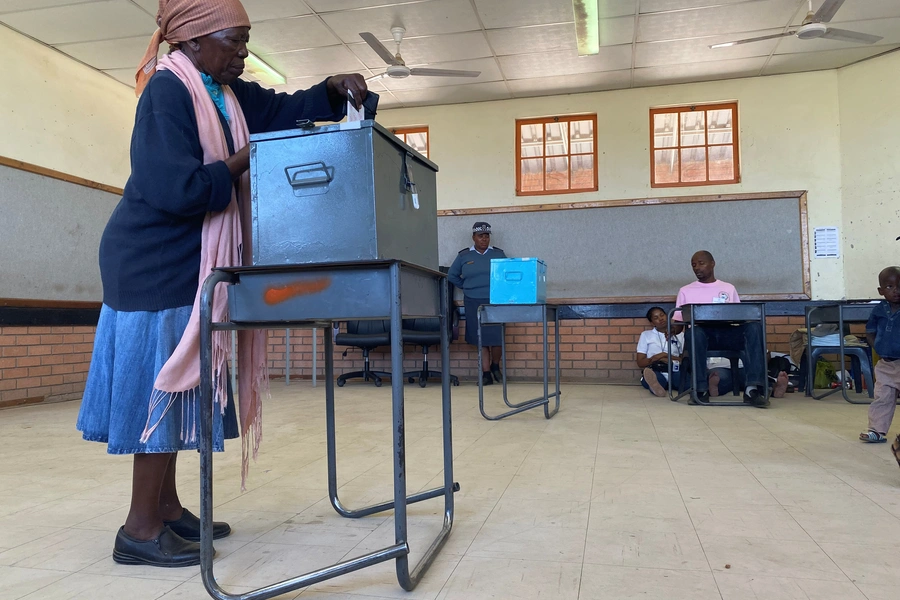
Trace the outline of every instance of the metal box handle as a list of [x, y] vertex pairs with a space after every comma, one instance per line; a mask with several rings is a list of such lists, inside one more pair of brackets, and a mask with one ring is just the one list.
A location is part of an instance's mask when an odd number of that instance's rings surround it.
[[286, 167], [285, 172], [288, 182], [293, 189], [295, 195], [300, 196], [314, 195], [327, 193], [329, 184], [331, 183], [334, 177], [334, 167], [328, 167], [322, 161], [295, 166]]

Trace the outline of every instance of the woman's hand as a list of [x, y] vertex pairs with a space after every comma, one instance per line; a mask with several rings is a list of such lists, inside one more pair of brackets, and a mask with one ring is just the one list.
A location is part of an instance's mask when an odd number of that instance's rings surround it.
[[367, 93], [367, 85], [365, 80], [362, 75], [355, 73], [353, 74], [340, 74], [329, 77], [326, 81], [326, 88], [330, 97], [335, 98], [343, 98], [351, 101], [355, 108], [360, 109]]
[[231, 174], [232, 179], [236, 179], [246, 171], [249, 167], [249, 143], [229, 157], [224, 161]]

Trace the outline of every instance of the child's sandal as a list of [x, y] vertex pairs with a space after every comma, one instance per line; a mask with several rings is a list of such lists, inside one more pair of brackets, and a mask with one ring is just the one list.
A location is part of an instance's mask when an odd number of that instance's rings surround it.
[[871, 443], [882, 443], [888, 441], [885, 435], [873, 431], [869, 431], [861, 434], [859, 436], [860, 441]]

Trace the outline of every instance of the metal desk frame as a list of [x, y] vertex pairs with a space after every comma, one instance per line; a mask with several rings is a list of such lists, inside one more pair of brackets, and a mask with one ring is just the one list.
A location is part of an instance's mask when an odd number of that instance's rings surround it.
[[[845, 368], [846, 362], [844, 335], [844, 323], [865, 323], [874, 308], [878, 304], [872, 303], [852, 302], [854, 303], [839, 303], [806, 307], [805, 316], [805, 323], [807, 331], [807, 341], [806, 352], [808, 363], [806, 389], [810, 397], [816, 400], [822, 400], [840, 390], [845, 401], [852, 404], [870, 405], [873, 400], [856, 400], [849, 397], [843, 381], [839, 387], [828, 391], [822, 395], [816, 396], [813, 386], [815, 375], [814, 365], [812, 363], [812, 337], [810, 333], [811, 317], [814, 312], [835, 311], [837, 319], [825, 317], [818, 323], [837, 323], [839, 333], [839, 358], [842, 370]], [[872, 368], [872, 377], [874, 382], [874, 368]], [[874, 393], [874, 385], [870, 391]]]
[[[484, 406], [484, 386], [481, 376], [478, 377], [479, 399], [479, 409], [485, 419], [495, 421], [526, 411], [539, 406], [543, 406], [545, 418], [550, 419], [558, 412], [560, 405], [560, 354], [559, 349], [560, 339], [558, 311], [556, 306], [544, 304], [490, 304], [479, 306], [477, 312], [478, 342], [478, 365], [480, 370], [482, 363], [483, 348], [482, 343], [482, 324], [499, 324], [502, 329], [501, 349], [502, 353], [502, 393], [504, 402], [511, 410], [495, 416], [487, 415]], [[505, 329], [507, 323], [533, 323], [540, 322], [543, 326], [543, 396], [517, 403], [511, 403], [508, 398], [507, 377], [507, 358], [505, 340]], [[549, 362], [548, 321], [551, 317], [554, 323], [555, 345], [555, 393], [549, 393]], [[550, 411], [550, 398], [555, 398], [555, 407]]]
[[[767, 359], [766, 320], [765, 303], [725, 303], [721, 304], [690, 304], [670, 309], [667, 327], [668, 339], [671, 339], [672, 316], [678, 311], [682, 312], [682, 322], [689, 327], [691, 357], [691, 388], [674, 396], [673, 391], [669, 385], [669, 399], [676, 402], [689, 393], [695, 405], [706, 406], [753, 406], [742, 401], [700, 401], [696, 393], [697, 375], [694, 331], [696, 325], [706, 323], [737, 323], [760, 322], [762, 331], [762, 344], [764, 372]], [[769, 386], [767, 380], [764, 384], [764, 397], [769, 400]], [[672, 361], [668, 360], [669, 382], [672, 377]], [[734, 378], [738, 373], [733, 373]]]
[[[446, 322], [449, 306], [448, 285], [444, 274], [399, 261], [359, 261], [355, 262], [279, 267], [249, 267], [214, 270], [203, 285], [200, 299], [201, 341], [200, 481], [201, 575], [208, 594], [219, 600], [263, 600], [382, 562], [395, 559], [398, 582], [407, 592], [414, 589], [446, 541], [454, 520], [454, 492], [460, 488], [453, 480], [453, 467], [449, 365], [449, 336]], [[391, 350], [392, 372], [403, 373], [402, 318], [406, 315], [441, 318], [442, 382], [442, 406], [444, 483], [442, 487], [407, 496], [403, 376], [392, 377], [394, 500], [358, 509], [345, 508], [338, 495], [335, 425], [333, 343], [331, 335], [325, 335], [325, 389], [328, 491], [332, 506], [342, 517], [357, 518], [394, 509], [395, 543], [379, 550], [242, 594], [229, 594], [218, 585], [213, 572], [213, 486], [212, 419], [214, 410], [211, 353], [212, 331], [316, 326], [329, 328], [333, 321], [363, 318], [390, 318], [392, 334]], [[411, 572], [409, 566], [407, 504], [443, 496], [444, 500], [443, 527]], [[213, 323], [211, 313], [214, 290], [219, 282], [228, 284], [230, 322]], [[325, 290], [297, 294], [274, 303], [265, 293], [313, 280], [329, 282]]]

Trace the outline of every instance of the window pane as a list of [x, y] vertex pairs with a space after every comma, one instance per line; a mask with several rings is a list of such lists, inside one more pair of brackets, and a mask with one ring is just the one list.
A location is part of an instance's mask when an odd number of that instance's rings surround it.
[[565, 190], [569, 189], [568, 157], [548, 157], [546, 160], [546, 167], [545, 190]]
[[725, 181], [734, 179], [734, 165], [733, 146], [728, 145], [726, 146], [711, 146], [709, 149], [709, 181]]
[[422, 154], [427, 157], [427, 132], [417, 132], [415, 133], [410, 133], [406, 134], [406, 143]]
[[592, 189], [594, 186], [594, 154], [588, 155], [571, 156], [571, 189]]
[[670, 150], [658, 150], [654, 151], [654, 166], [655, 184], [678, 183], [679, 179], [678, 149], [672, 149]]
[[584, 120], [582, 121], [574, 121], [570, 122], [571, 153], [576, 154], [592, 153], [594, 151], [593, 140], [593, 120]]
[[544, 190], [543, 179], [543, 159], [538, 158], [536, 159], [525, 159], [521, 161], [520, 168], [521, 179], [520, 184], [520, 191], [525, 192], [538, 192]]
[[706, 147], [699, 147], [695, 148], [681, 149], [681, 182], [703, 182], [707, 181], [706, 168]]
[[677, 146], [677, 113], [654, 114], [654, 148], [664, 148]]
[[709, 124], [708, 141], [709, 144], [729, 144], [733, 142], [732, 131], [732, 109], [715, 110], [707, 111]]
[[543, 156], [543, 124], [521, 125], [520, 135], [521, 151], [521, 157], [530, 157]]
[[705, 111], [692, 111], [680, 113], [681, 117], [681, 146], [696, 146], [705, 144]]
[[546, 129], [546, 152], [547, 156], [563, 156], [569, 154], [568, 133], [568, 125], [565, 121], [561, 123], [548, 123], [545, 125]]

